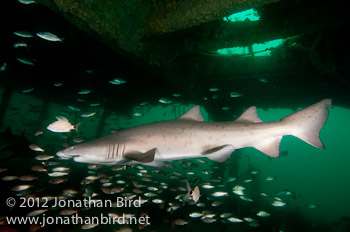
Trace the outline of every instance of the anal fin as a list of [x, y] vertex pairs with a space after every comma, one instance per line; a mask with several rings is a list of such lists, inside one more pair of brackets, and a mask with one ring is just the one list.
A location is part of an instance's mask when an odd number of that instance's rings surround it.
[[207, 156], [208, 159], [218, 162], [225, 162], [231, 154], [235, 150], [233, 146], [231, 145], [222, 145], [224, 146], [215, 147], [206, 151], [202, 152], [202, 154]]
[[265, 140], [257, 145], [253, 146], [253, 147], [267, 155], [271, 157], [275, 157], [276, 158], [280, 156], [280, 144], [282, 137], [283, 136], [277, 136], [279, 137], [275, 137]]
[[143, 163], [149, 163], [154, 161], [155, 154], [158, 152], [158, 149], [156, 148], [153, 149], [148, 151], [144, 153], [140, 152], [137, 151], [128, 153], [124, 155], [124, 159], [125, 158], [129, 160], [137, 161]]

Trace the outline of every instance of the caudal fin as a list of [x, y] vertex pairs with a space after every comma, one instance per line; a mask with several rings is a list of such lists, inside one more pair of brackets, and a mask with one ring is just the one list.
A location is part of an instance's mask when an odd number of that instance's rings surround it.
[[78, 129], [78, 125], [79, 126], [81, 122], [79, 122], [73, 126], [75, 131], [78, 133], [79, 133]]
[[320, 139], [319, 134], [322, 128], [327, 120], [328, 116], [328, 107], [333, 108], [331, 99], [325, 99], [304, 109], [292, 114], [285, 117], [280, 121], [287, 124], [290, 128], [290, 134], [306, 142], [313, 146], [320, 148], [325, 148]]

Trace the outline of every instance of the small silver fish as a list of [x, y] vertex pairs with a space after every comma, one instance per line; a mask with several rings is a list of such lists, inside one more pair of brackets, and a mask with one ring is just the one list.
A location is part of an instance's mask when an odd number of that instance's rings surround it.
[[18, 2], [22, 4], [27, 5], [32, 4], [37, 2], [34, 0], [18, 0]]
[[188, 215], [192, 218], [198, 218], [202, 216], [203, 214], [204, 213], [197, 212], [193, 212]]
[[30, 175], [25, 175], [18, 177], [19, 180], [24, 181], [32, 181], [38, 179], [38, 177]]
[[233, 92], [235, 91], [231, 92], [230, 93], [230, 97], [234, 98], [235, 97], [240, 97], [243, 95], [237, 92]]
[[94, 116], [95, 114], [96, 116], [96, 112], [88, 112], [86, 113], [85, 113], [81, 115], [80, 116], [85, 118]]
[[214, 201], [214, 203], [213, 201], [211, 205], [214, 207], [216, 207], [222, 205], [223, 202], [219, 201]]
[[37, 35], [37, 36], [45, 40], [53, 42], [63, 42], [61, 38], [60, 38], [56, 35], [52, 33], [48, 32], [39, 32], [35, 34]]
[[47, 174], [51, 177], [60, 177], [68, 175], [68, 173], [66, 172], [51, 172], [53, 173], [49, 173]]
[[63, 83], [61, 82], [55, 82], [54, 85], [55, 87], [59, 87], [63, 85]]
[[6, 176], [1, 179], [4, 181], [11, 181], [16, 180], [19, 178], [16, 176]]
[[270, 215], [270, 214], [264, 211], [259, 211], [257, 214], [257, 216], [262, 217], [269, 217]]
[[72, 129], [78, 132], [78, 127], [80, 124], [80, 122], [75, 125], [73, 125], [64, 117], [59, 117], [58, 120], [48, 125], [47, 129], [53, 132], [70, 132]]
[[312, 209], [319, 208], [319, 205], [311, 204], [310, 203], [307, 207], [307, 208]]
[[68, 108], [74, 111], [79, 111], [77, 112], [82, 111], [80, 109], [72, 106], [68, 106]]
[[70, 209], [64, 209], [60, 211], [59, 214], [63, 216], [69, 216], [74, 214], [78, 212], [78, 210]]
[[207, 223], [211, 223], [216, 222], [216, 219], [214, 218], [206, 218], [202, 220], [203, 222]]
[[172, 100], [166, 98], [163, 98], [159, 99], [159, 102], [164, 104], [168, 104], [172, 103]]
[[266, 176], [265, 181], [273, 181], [274, 179], [274, 177], [267, 177]]
[[27, 44], [25, 42], [22, 41], [14, 43], [13, 47], [16, 48], [23, 47], [27, 47]]
[[109, 83], [117, 85], [120, 85], [126, 83], [126, 81], [122, 79], [118, 78], [116, 78], [114, 79], [109, 81]]
[[268, 83], [269, 81], [265, 78], [261, 78], [258, 80], [264, 83]]
[[66, 172], [70, 170], [70, 168], [66, 167], [56, 167], [51, 170], [54, 172]]
[[21, 191], [26, 190], [32, 187], [34, 185], [18, 185], [10, 189], [13, 191]]
[[79, 90], [78, 94], [83, 95], [91, 93], [91, 90], [87, 89], [84, 89], [80, 91]]
[[188, 222], [183, 219], [176, 219], [174, 222], [175, 225], [182, 226], [188, 224]]
[[44, 133], [44, 132], [40, 130], [36, 132], [35, 135], [36, 136], [38, 136]]
[[81, 226], [81, 229], [85, 229], [83, 230], [87, 229], [91, 229], [98, 226], [100, 224], [85, 224]]
[[33, 91], [34, 89], [35, 88], [32, 88], [24, 90], [20, 91], [23, 93], [28, 93]]
[[33, 34], [29, 33], [31, 32], [20, 30], [22, 31], [15, 31], [14, 34], [20, 37], [27, 38], [32, 38], [33, 36]]
[[18, 61], [24, 64], [30, 65], [34, 65], [34, 61], [30, 59], [26, 58], [16, 58]]
[[40, 148], [38, 145], [34, 144], [30, 144], [29, 147], [31, 150], [35, 151], [44, 152], [44, 149]]
[[151, 191], [158, 191], [158, 188], [157, 187], [149, 186], [146, 188]]
[[32, 217], [30, 216], [36, 216], [41, 214], [49, 210], [47, 209], [39, 209], [37, 210], [36, 210], [29, 212], [26, 216]]
[[152, 202], [157, 204], [161, 204], [164, 203], [164, 200], [160, 199], [153, 199]]
[[7, 67], [7, 63], [4, 63], [0, 68], [0, 72], [5, 71]]
[[227, 192], [217, 191], [219, 192], [214, 192], [212, 195], [212, 196], [217, 197], [227, 196], [229, 194]]
[[151, 192], [148, 192], [144, 193], [144, 196], [149, 197], [153, 197], [158, 195], [156, 194]]
[[233, 214], [231, 213], [222, 213], [221, 215], [220, 213], [220, 218], [227, 218], [231, 216]]
[[200, 197], [200, 191], [198, 186], [196, 186], [192, 191], [192, 188], [190, 186], [188, 180], [186, 183], [187, 190], [187, 194], [184, 196], [183, 200], [185, 201], [190, 197], [192, 197], [192, 200], [196, 203], [197, 203]]
[[286, 203], [281, 201], [274, 201], [272, 204], [272, 206], [278, 207], [282, 207], [286, 205]]
[[204, 184], [203, 183], [202, 188], [209, 189], [215, 188], [213, 187], [215, 186], [208, 184]]
[[50, 155], [44, 154], [43, 155], [39, 155], [35, 157], [35, 159], [41, 161], [45, 161], [53, 158], [55, 157]]
[[43, 167], [38, 165], [34, 165], [30, 168], [34, 171], [39, 172], [45, 172], [48, 170]]

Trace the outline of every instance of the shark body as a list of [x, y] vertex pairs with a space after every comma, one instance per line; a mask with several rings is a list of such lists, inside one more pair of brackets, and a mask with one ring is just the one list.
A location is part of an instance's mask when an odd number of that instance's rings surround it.
[[214, 161], [223, 162], [237, 149], [248, 147], [253, 147], [271, 157], [279, 157], [280, 151], [280, 142], [283, 136], [292, 135], [318, 148], [325, 148], [319, 138], [319, 133], [328, 118], [328, 107], [332, 107], [331, 99], [325, 99], [317, 103], [283, 118], [279, 121], [263, 122], [258, 118], [256, 107], [249, 107], [236, 121], [226, 122], [205, 122], [201, 115], [199, 106], [194, 107], [178, 119], [152, 123], [127, 129], [92, 141], [70, 147], [57, 153], [58, 156], [65, 158], [72, 158], [77, 162], [112, 165], [121, 164], [135, 164], [140, 163], [151, 166], [161, 167], [165, 165], [164, 161], [206, 157]]

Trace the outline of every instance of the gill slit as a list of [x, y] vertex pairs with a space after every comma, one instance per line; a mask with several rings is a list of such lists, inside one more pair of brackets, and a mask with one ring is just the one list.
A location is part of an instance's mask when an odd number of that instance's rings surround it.
[[115, 153], [114, 155], [115, 149], [115, 144], [111, 144], [112, 149], [111, 158], [112, 159], [114, 159]]
[[110, 147], [108, 144], [108, 150], [106, 156], [107, 159], [109, 159]]
[[116, 158], [118, 161], [120, 156], [119, 151], [120, 153], [119, 148], [119, 144], [114, 144], [117, 145], [116, 154]]

